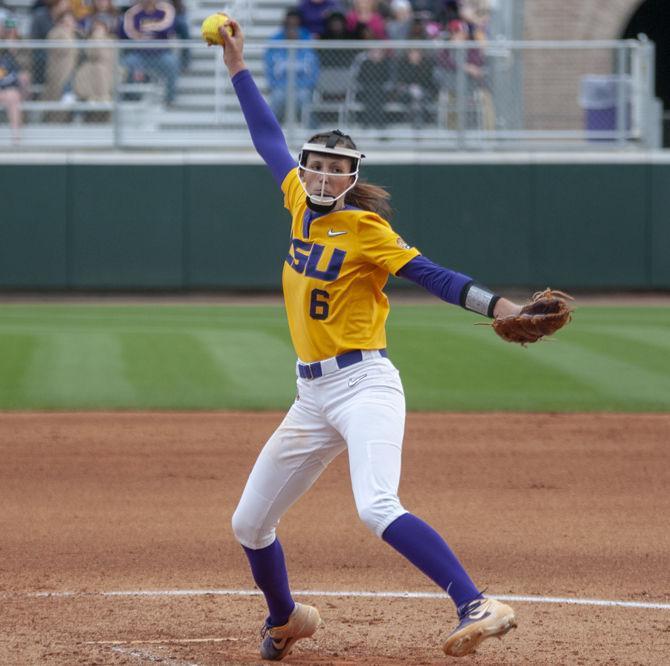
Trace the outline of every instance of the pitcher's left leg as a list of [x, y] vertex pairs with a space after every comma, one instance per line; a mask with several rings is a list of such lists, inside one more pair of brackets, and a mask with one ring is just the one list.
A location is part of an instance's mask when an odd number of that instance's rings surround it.
[[402, 507], [397, 494], [400, 477], [402, 441], [404, 430], [404, 397], [391, 389], [383, 391], [376, 387], [368, 391], [361, 391], [356, 400], [349, 406], [345, 438], [347, 442], [353, 491], [360, 518], [378, 536], [382, 538], [448, 593], [458, 607], [480, 597], [480, 593], [446, 542], [434, 529]]
[[405, 408], [404, 396], [400, 387], [375, 385], [368, 388], [361, 388], [342, 406], [335, 424], [347, 444], [352, 489], [359, 517], [379, 538], [392, 522], [407, 512], [400, 503], [397, 493], [400, 479], [402, 444], [404, 430]]

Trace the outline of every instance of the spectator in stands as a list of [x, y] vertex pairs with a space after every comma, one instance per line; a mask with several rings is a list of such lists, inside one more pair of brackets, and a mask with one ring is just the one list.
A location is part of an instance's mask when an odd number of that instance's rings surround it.
[[308, 30], [314, 38], [321, 38], [325, 31], [326, 23], [328, 17], [331, 13], [341, 11], [342, 7], [339, 0], [301, 0], [298, 9], [301, 18], [302, 26]]
[[[476, 109], [477, 120], [468, 124], [478, 126], [482, 129], [495, 129], [495, 111], [492, 97], [489, 87], [484, 53], [482, 49], [477, 47], [467, 49], [461, 61], [463, 64], [462, 68], [466, 77], [466, 93], [468, 97], [468, 107]], [[466, 22], [459, 20], [452, 20], [447, 27], [447, 32], [450, 42], [465, 42], [470, 41], [480, 44], [485, 44], [485, 38], [482, 31], [475, 26], [469, 26]], [[453, 98], [457, 91], [458, 59], [454, 51], [448, 51], [443, 63], [446, 88]]]
[[[186, 8], [183, 0], [170, 0], [174, 6], [176, 14], [175, 19], [175, 33], [179, 39], [190, 40], [190, 32], [187, 15]], [[179, 54], [180, 68], [183, 73], [189, 68], [191, 60], [191, 50], [185, 47], [180, 49]]]
[[[149, 40], [167, 40], [173, 38], [175, 34], [176, 11], [174, 5], [166, 0], [139, 0], [124, 13], [122, 24], [122, 36], [130, 40], [140, 41]], [[136, 48], [126, 52], [124, 61], [129, 73], [129, 79], [133, 82], [142, 82], [148, 80], [148, 73], [166, 79], [166, 103], [169, 107], [174, 103], [176, 92], [176, 85], [179, 69], [179, 60], [173, 51], [167, 48], [151, 49]]]
[[[70, 0], [45, 0], [45, 4], [33, 7], [30, 29], [30, 38], [36, 40], [46, 39], [48, 35], [63, 14], [69, 10], [70, 6]], [[48, 55], [47, 50], [41, 49], [35, 49], [33, 52], [33, 63], [32, 67], [33, 81], [39, 84], [44, 83], [46, 75], [47, 59]]]
[[[341, 12], [333, 12], [327, 17], [324, 32], [321, 37], [322, 40], [336, 40], [340, 41], [353, 39], [354, 36], [348, 29], [345, 15]], [[350, 49], [319, 49], [318, 54], [321, 67], [329, 67], [348, 68], [356, 54], [354, 50]]]
[[[72, 83], [78, 58], [78, 49], [76, 44], [77, 36], [77, 23], [72, 13], [68, 11], [61, 15], [57, 22], [47, 35], [47, 40], [56, 40], [69, 43], [70, 44], [48, 50], [46, 73], [42, 99], [47, 101], [66, 100], [73, 98]], [[61, 112], [51, 112], [47, 117], [53, 122], [64, 122], [68, 120], [68, 115]]]
[[377, 9], [377, 0], [353, 0], [353, 9], [347, 13], [347, 26], [350, 31], [366, 38], [368, 36], [363, 36], [363, 26], [368, 29], [373, 39], [383, 40], [387, 38], [385, 23], [384, 19]]
[[78, 68], [74, 80], [74, 89], [78, 98], [88, 101], [111, 102], [113, 97], [114, 79], [114, 70], [116, 66], [116, 56], [114, 48], [100, 48], [100, 43], [111, 42], [116, 39], [116, 33], [110, 32], [109, 27], [104, 14], [95, 14], [89, 24], [90, 28], [86, 41], [99, 43], [96, 47], [84, 49], [85, 60]]
[[436, 39], [442, 36], [443, 28], [436, 20], [431, 12], [423, 11], [414, 11], [408, 37], [408, 39]]
[[[29, 89], [32, 78], [30, 74], [32, 67], [32, 56], [30, 50], [10, 47], [9, 51], [17, 63], [21, 74], [22, 80], [27, 80], [27, 84], [21, 86], [26, 98], [29, 97]], [[22, 39], [22, 35], [19, 32], [19, 23], [16, 17], [12, 13], [7, 13], [2, 21], [0, 21], [0, 28], [3, 32], [5, 40], [12, 41], [18, 41]]]
[[[486, 74], [484, 70], [484, 55], [481, 49], [475, 48], [466, 50], [463, 62], [463, 68], [467, 76], [469, 87], [478, 87], [483, 84]], [[465, 21], [456, 20], [450, 21], [447, 27], [447, 34], [450, 42], [461, 42], [474, 41], [473, 34], [469, 26]], [[455, 51], [449, 51], [448, 62], [447, 61], [448, 69], [455, 72], [457, 68], [457, 59]]]
[[438, 85], [434, 75], [435, 61], [430, 51], [419, 49], [410, 49], [402, 53], [398, 60], [396, 78], [396, 97], [407, 106], [409, 118], [413, 126], [420, 127], [430, 122], [435, 118], [438, 93]]
[[407, 38], [409, 40], [424, 40], [428, 38], [426, 27], [426, 24], [429, 19], [425, 12], [415, 12], [413, 15], [409, 28]]
[[487, 33], [489, 28], [490, 16], [490, 0], [467, 0], [459, 5], [460, 13], [459, 18], [467, 23], [470, 28], [470, 31], [473, 38], [478, 41], [487, 39]]
[[[265, 58], [266, 77], [269, 87], [269, 100], [271, 108], [280, 123], [285, 121], [288, 92], [289, 67], [292, 59], [295, 67], [294, 74], [296, 117], [300, 120], [304, 108], [311, 99], [318, 79], [319, 71], [319, 59], [312, 48], [295, 49], [291, 55], [287, 48], [272, 47], [266, 51]], [[308, 41], [312, 39], [310, 32], [305, 28], [301, 26], [301, 15], [297, 9], [289, 9], [286, 13], [283, 26], [272, 38], [273, 41], [294, 40]], [[303, 122], [309, 126], [310, 122], [308, 118], [303, 118]]]
[[394, 40], [407, 40], [412, 22], [413, 10], [409, 0], [392, 0], [390, 7], [391, 14], [390, 18], [386, 21], [386, 29], [389, 39]]
[[440, 24], [443, 34], [447, 38], [451, 38], [449, 26], [453, 21], [461, 22], [466, 27], [469, 38], [478, 41], [486, 41], [487, 38], [486, 33], [489, 16], [486, 3], [481, 3], [476, 6], [472, 1], [466, 2], [451, 0], [441, 0], [442, 4], [440, 4], [435, 14], [437, 22]]
[[410, 0], [412, 8], [414, 14], [423, 13], [433, 18], [437, 15], [442, 4], [446, 0]]
[[384, 100], [388, 99], [393, 86], [391, 81], [392, 73], [391, 62], [387, 53], [382, 49], [370, 49], [368, 52], [361, 54], [362, 59], [356, 76], [357, 88], [357, 99], [363, 106], [359, 119], [363, 127], [383, 127], [386, 123], [386, 115], [384, 109]]
[[[17, 56], [18, 52], [11, 49], [0, 49], [0, 107], [4, 108], [7, 115], [12, 135], [12, 143], [16, 145], [20, 142], [20, 136], [22, 121], [21, 102], [26, 97], [30, 82], [29, 74], [22, 69]], [[16, 21], [6, 13], [0, 24], [0, 40], [12, 40], [18, 37]]]
[[[102, 24], [105, 27], [108, 38], [114, 38], [118, 35], [119, 27], [119, 15], [117, 10], [111, 0], [93, 0], [92, 7], [92, 12], [85, 17], [81, 22], [81, 32], [86, 38], [90, 38], [94, 31], [94, 23]], [[101, 34], [99, 27], [95, 34]]]
[[346, 40], [352, 38], [352, 33], [348, 28], [345, 14], [339, 11], [336, 11], [329, 14], [325, 22], [325, 28], [323, 34], [321, 35], [321, 39], [332, 40]]
[[71, 5], [70, 0], [38, 0], [31, 9], [31, 20], [30, 35], [31, 39], [46, 39], [48, 33], [54, 26], [62, 14], [71, 10]]
[[438, 23], [445, 29], [450, 22], [456, 20], [462, 20], [460, 3], [456, 0], [438, 0], [434, 7], [434, 16]]
[[94, 12], [94, 7], [93, 0], [70, 0], [70, 10], [78, 24], [83, 24], [84, 20]]

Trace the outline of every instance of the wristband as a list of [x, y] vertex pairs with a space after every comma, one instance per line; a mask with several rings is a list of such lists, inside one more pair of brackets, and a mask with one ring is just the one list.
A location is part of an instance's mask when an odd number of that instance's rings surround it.
[[473, 282], [469, 282], [463, 289], [460, 300], [461, 306], [470, 311], [492, 318], [495, 306], [500, 297], [484, 287]]

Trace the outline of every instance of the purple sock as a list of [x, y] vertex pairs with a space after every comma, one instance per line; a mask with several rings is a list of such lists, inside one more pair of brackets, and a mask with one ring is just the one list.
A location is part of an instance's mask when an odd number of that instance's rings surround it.
[[283, 550], [277, 538], [271, 545], [261, 549], [255, 550], [243, 546], [251, 567], [253, 577], [257, 586], [264, 594], [270, 614], [269, 621], [272, 626], [280, 626], [286, 623], [295, 606], [290, 592]]
[[406, 513], [391, 523], [382, 534], [382, 538], [449, 594], [458, 608], [464, 604], [482, 596], [455, 555], [441, 536], [430, 526], [412, 514]]

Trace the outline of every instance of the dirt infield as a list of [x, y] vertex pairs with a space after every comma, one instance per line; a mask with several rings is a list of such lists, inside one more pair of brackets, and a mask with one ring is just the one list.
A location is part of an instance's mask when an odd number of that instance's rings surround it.
[[[279, 413], [107, 414], [58, 414], [0, 413], [0, 664], [168, 664], [173, 666], [258, 663], [258, 631], [265, 612], [261, 599], [248, 593], [253, 587], [243, 553], [230, 534], [229, 520], [257, 451], [282, 417]], [[401, 497], [406, 507], [430, 522], [445, 536], [474, 577], [492, 595], [526, 595], [533, 598], [515, 602], [520, 627], [501, 642], [490, 641], [464, 664], [670, 664], [670, 415], [415, 414], [408, 415]], [[313, 640], [301, 642], [285, 663], [374, 665], [459, 663], [442, 655], [440, 644], [454, 625], [455, 614], [448, 599], [354, 596], [354, 592], [440, 592], [361, 525], [355, 513], [344, 455], [324, 473], [315, 487], [288, 512], [279, 529], [294, 589], [310, 592], [296, 597], [318, 605], [325, 623]], [[594, 599], [642, 603], [638, 607], [595, 605]], [[584, 603], [552, 603], [551, 596]]]

